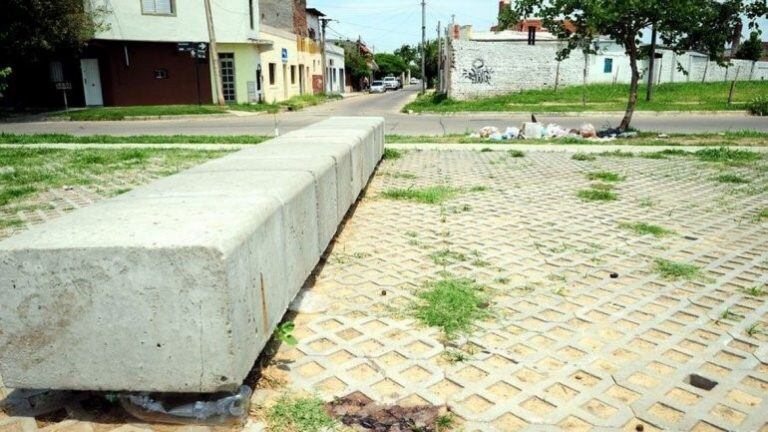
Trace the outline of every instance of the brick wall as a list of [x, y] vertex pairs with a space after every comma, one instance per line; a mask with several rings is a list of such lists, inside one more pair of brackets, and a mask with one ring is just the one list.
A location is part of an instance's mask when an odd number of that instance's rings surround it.
[[306, 0], [294, 0], [293, 3], [294, 10], [293, 15], [293, 29], [294, 33], [303, 37], [308, 37], [309, 33], [308, 32], [307, 13], [306, 12], [307, 4]]

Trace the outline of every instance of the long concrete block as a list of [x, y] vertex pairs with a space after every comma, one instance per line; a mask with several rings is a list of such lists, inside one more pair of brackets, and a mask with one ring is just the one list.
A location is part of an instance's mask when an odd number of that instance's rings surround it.
[[239, 386], [316, 263], [377, 163], [376, 127], [361, 124], [350, 132], [343, 132], [343, 125], [317, 128], [315, 137], [283, 138], [241, 151], [70, 214], [0, 242], [0, 373], [8, 387], [84, 390], [186, 392], [211, 392]]
[[310, 126], [312, 128], [343, 128], [347, 127], [358, 128], [370, 128], [374, 135], [374, 140], [376, 152], [380, 158], [383, 154], [385, 145], [385, 123], [383, 117], [333, 117]]
[[365, 180], [363, 184], [367, 183], [367, 179], [374, 170], [380, 159], [376, 157], [375, 141], [370, 132], [364, 129], [350, 129], [350, 130], [332, 127], [333, 128], [319, 128], [310, 130], [309, 128], [302, 129], [285, 134], [282, 138], [288, 139], [299, 138], [309, 138], [314, 140], [331, 139], [343, 139], [347, 140], [351, 139], [360, 141], [356, 145], [362, 148], [364, 160], [363, 169]]

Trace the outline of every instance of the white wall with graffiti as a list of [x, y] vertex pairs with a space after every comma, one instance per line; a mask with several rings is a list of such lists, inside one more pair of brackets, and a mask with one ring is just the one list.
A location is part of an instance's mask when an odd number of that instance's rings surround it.
[[[469, 26], [462, 28], [446, 45], [446, 60], [447, 93], [451, 98], [462, 100], [506, 94], [526, 90], [552, 88], [584, 84], [586, 68], [586, 83], [630, 83], [631, 71], [628, 57], [617, 44], [603, 40], [598, 47], [598, 54], [587, 55], [586, 61], [583, 52], [573, 51], [568, 59], [558, 62], [555, 56], [562, 46], [562, 42], [544, 37], [532, 46], [518, 37], [504, 40], [504, 34], [491, 33], [474, 33]], [[736, 79], [738, 72], [738, 80], [768, 80], [768, 62], [751, 62], [735, 60], [730, 68], [723, 68], [712, 62], [707, 62], [706, 56], [694, 52], [677, 55], [667, 50], [660, 50], [654, 79], [657, 83], [680, 82], [711, 82]], [[641, 75], [646, 76], [648, 62], [642, 61], [639, 66]], [[690, 72], [686, 74], [677, 69], [678, 64]]]

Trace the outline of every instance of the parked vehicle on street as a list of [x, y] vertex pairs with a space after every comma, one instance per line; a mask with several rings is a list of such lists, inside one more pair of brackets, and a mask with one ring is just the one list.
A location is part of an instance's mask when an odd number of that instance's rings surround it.
[[420, 80], [414, 77], [413, 76], [410, 80], [410, 84], [413, 85], [420, 84]]
[[397, 78], [393, 76], [388, 76], [383, 79], [383, 81], [388, 91], [389, 90], [398, 90], [401, 86], [401, 85]]
[[370, 93], [384, 93], [387, 91], [387, 87], [384, 81], [378, 80], [374, 81], [373, 81], [369, 89]]

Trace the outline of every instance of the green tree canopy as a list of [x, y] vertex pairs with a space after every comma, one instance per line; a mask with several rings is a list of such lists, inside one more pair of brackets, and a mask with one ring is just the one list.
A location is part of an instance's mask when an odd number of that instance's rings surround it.
[[[765, 11], [757, 3], [765, 4], [765, 0], [755, 0], [749, 3], [743, 0], [518, 0], [515, 11], [520, 16], [536, 16], [542, 18], [544, 26], [567, 43], [557, 56], [561, 59], [566, 57], [574, 50], [581, 50], [587, 53], [594, 52], [594, 40], [601, 35], [607, 36], [623, 46], [629, 58], [632, 74], [629, 98], [625, 115], [619, 127], [626, 130], [630, 126], [637, 102], [640, 75], [638, 63], [643, 34], [655, 25], [663, 44], [678, 52], [690, 49], [697, 49], [708, 53], [713, 60], [723, 63], [725, 46], [736, 25], [742, 18], [742, 13], [753, 7], [755, 15]], [[571, 32], [566, 27], [566, 22], [572, 23], [576, 30]]]
[[85, 10], [83, 0], [3, 0], [2, 13], [0, 13], [0, 67], [11, 66], [20, 62], [31, 63], [52, 54], [79, 50], [84, 42], [92, 38], [99, 25], [96, 21], [102, 10]]
[[498, 17], [498, 30], [501, 31], [506, 30], [516, 25], [520, 21], [520, 17], [517, 13], [515, 9], [511, 7], [505, 7], [500, 10]]
[[361, 53], [357, 43], [353, 41], [340, 41], [335, 44], [345, 49], [345, 68], [350, 74], [356, 86], [364, 77], [369, 77], [372, 73], [370, 65], [370, 57]]
[[742, 43], [735, 55], [737, 59], [749, 60], [754, 62], [760, 60], [763, 54], [763, 43], [758, 32], [752, 32], [749, 39]]
[[400, 57], [394, 54], [384, 53], [379, 53], [374, 56], [376, 62], [379, 67], [379, 70], [376, 75], [380, 77], [389, 76], [397, 76], [408, 71], [408, 67], [405, 61]]

